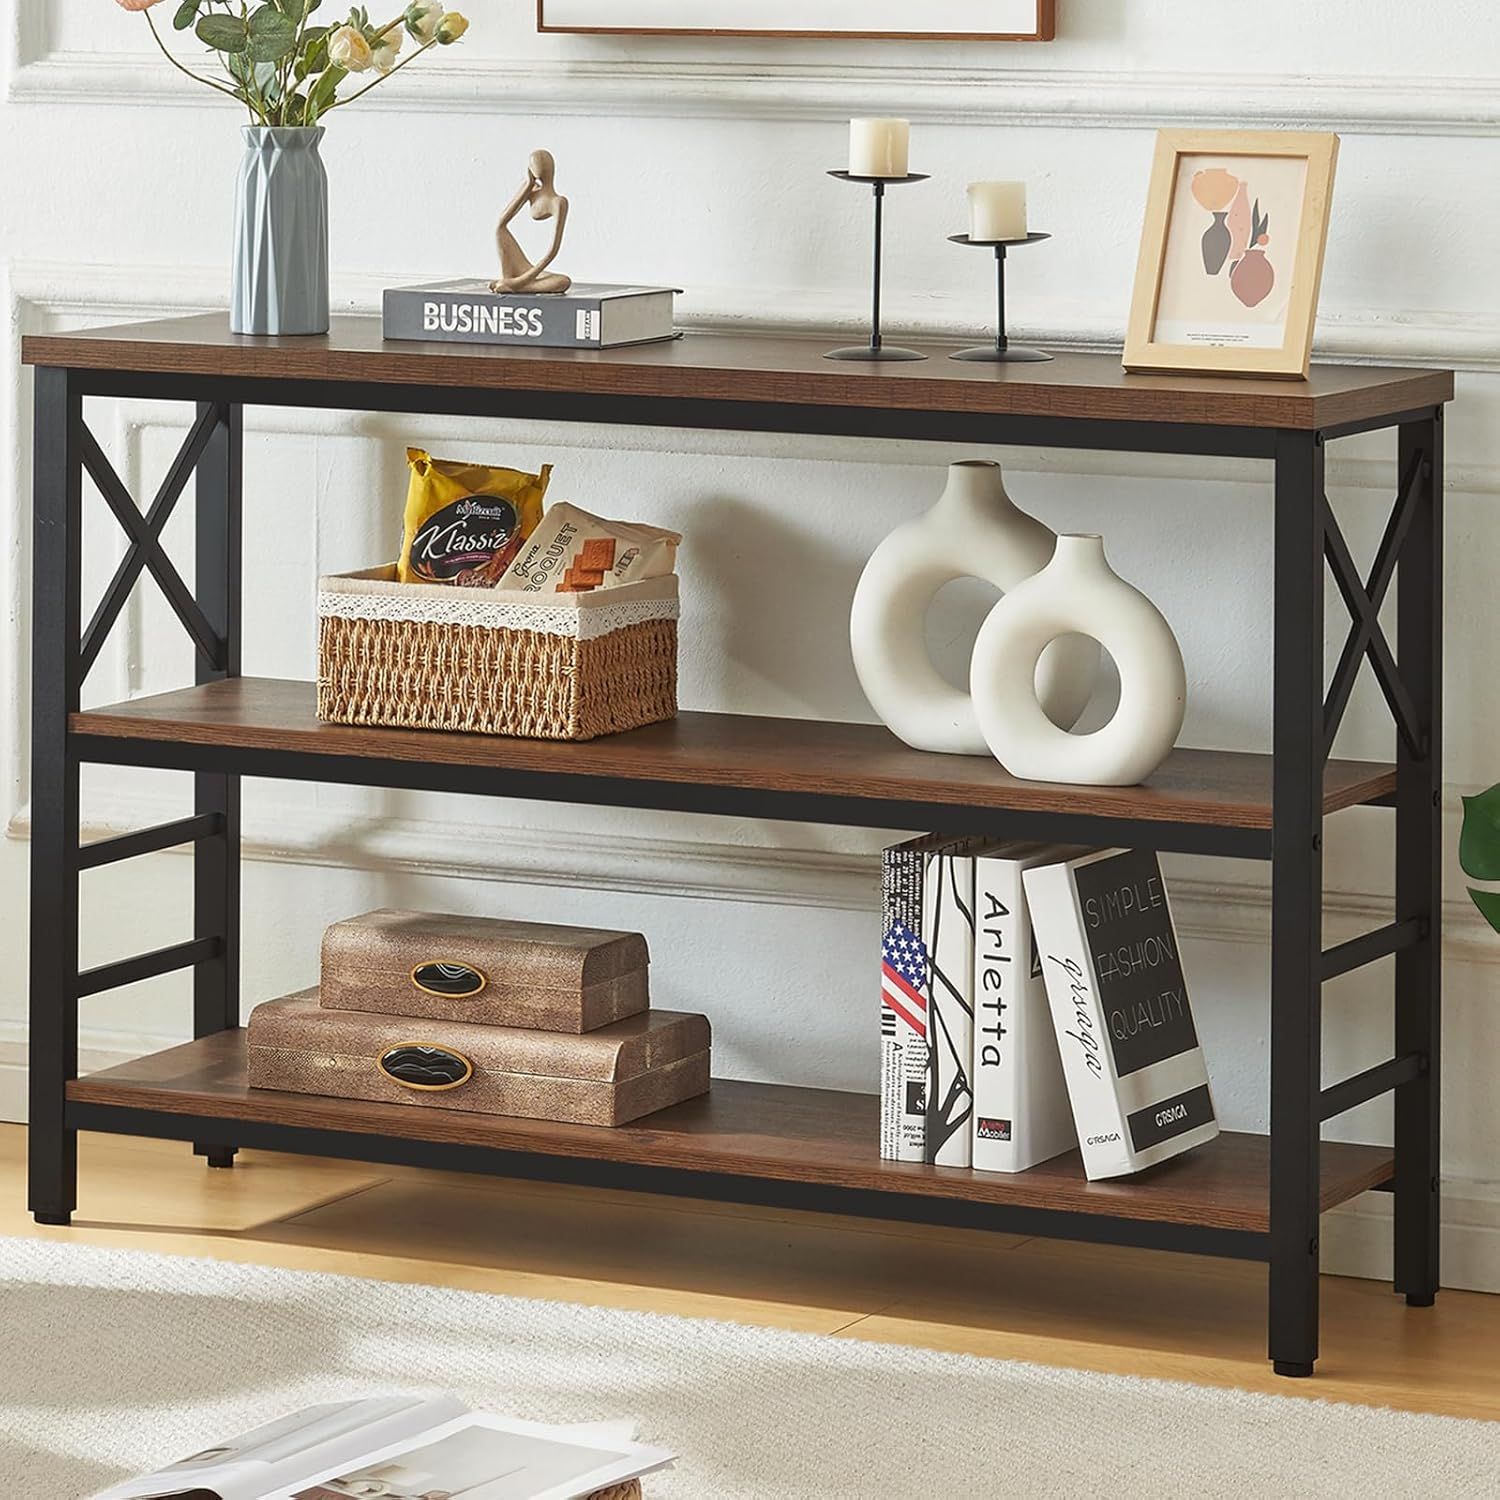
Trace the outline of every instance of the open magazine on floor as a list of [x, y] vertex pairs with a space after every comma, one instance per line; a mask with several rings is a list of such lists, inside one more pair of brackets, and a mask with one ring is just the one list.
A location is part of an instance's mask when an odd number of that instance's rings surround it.
[[394, 1396], [322, 1404], [302, 1409], [152, 1473], [102, 1491], [94, 1500], [401, 1500], [573, 1500], [668, 1466], [675, 1455], [633, 1441], [626, 1424], [555, 1426], [509, 1420], [471, 1411], [455, 1398], [422, 1399]]

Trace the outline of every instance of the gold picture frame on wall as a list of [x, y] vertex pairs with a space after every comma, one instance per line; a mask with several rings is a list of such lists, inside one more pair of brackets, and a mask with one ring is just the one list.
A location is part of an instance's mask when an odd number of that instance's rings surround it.
[[917, 6], [910, 0], [863, 0], [856, 6], [845, 0], [536, 0], [538, 32], [639, 35], [986, 41], [1049, 41], [1055, 39], [1055, 0], [928, 0]]
[[1126, 370], [1242, 374], [1305, 379], [1308, 369], [1321, 280], [1339, 138], [1330, 132], [1179, 131], [1158, 133], [1124, 353]]

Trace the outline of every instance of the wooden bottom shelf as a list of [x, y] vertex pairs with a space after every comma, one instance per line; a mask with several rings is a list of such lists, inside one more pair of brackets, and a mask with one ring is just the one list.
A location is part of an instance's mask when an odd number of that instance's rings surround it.
[[[1257, 1232], [1269, 1228], [1269, 1141], [1263, 1136], [1226, 1133], [1215, 1141], [1129, 1179], [1089, 1183], [1076, 1151], [1016, 1175], [883, 1161], [878, 1156], [878, 1099], [873, 1095], [721, 1080], [703, 1097], [615, 1129], [476, 1115], [442, 1108], [368, 1103], [247, 1087], [244, 1031], [233, 1031], [169, 1049], [72, 1082], [66, 1091], [69, 1102], [155, 1113], [395, 1138], [524, 1153], [1070, 1213]], [[1324, 1210], [1391, 1179], [1394, 1155], [1389, 1148], [1326, 1142], [1321, 1151], [1321, 1199]]]

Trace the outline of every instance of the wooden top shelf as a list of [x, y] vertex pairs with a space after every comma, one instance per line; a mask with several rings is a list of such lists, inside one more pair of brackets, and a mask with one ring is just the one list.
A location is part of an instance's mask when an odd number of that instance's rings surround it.
[[1451, 371], [1317, 366], [1306, 381], [1186, 375], [1126, 374], [1114, 355], [1062, 354], [1049, 363], [984, 365], [954, 363], [946, 357], [957, 344], [916, 341], [928, 361], [896, 364], [834, 363], [821, 358], [830, 339], [748, 333], [691, 333], [674, 342], [598, 351], [384, 341], [378, 317], [336, 316], [326, 337], [233, 336], [222, 313], [75, 332], [27, 336], [23, 341], [24, 363], [85, 370], [318, 382], [355, 382], [476, 391], [519, 392], [790, 406], [814, 406], [1003, 417], [1032, 417], [1309, 430], [1367, 422], [1447, 402], [1454, 395]]
[[[1269, 1150], [1266, 1138], [1233, 1133], [1127, 1180], [1088, 1183], [1076, 1151], [1015, 1175], [882, 1161], [878, 1155], [879, 1100], [871, 1095], [717, 1080], [708, 1095], [615, 1129], [479, 1115], [447, 1109], [361, 1102], [250, 1088], [246, 1083], [245, 1032], [231, 1030], [70, 1082], [66, 1098], [75, 1103], [494, 1148], [500, 1150], [741, 1176], [1236, 1230], [1265, 1231], [1269, 1221]], [[1389, 1148], [1325, 1142], [1321, 1149], [1321, 1205], [1325, 1210], [1391, 1178], [1393, 1158]]]
[[[762, 815], [888, 827], [924, 827], [899, 816], [914, 809], [1085, 815], [1158, 825], [1166, 836], [1175, 825], [1269, 831], [1272, 821], [1272, 767], [1269, 755], [1178, 749], [1144, 785], [1123, 788], [1081, 787], [1015, 780], [988, 756], [949, 756], [910, 750], [882, 726], [714, 713], [683, 713], [677, 720], [580, 743], [319, 723], [312, 683], [241, 677], [72, 715], [70, 729], [85, 738], [84, 759], [205, 769], [222, 764], [213, 755], [242, 757], [247, 773], [335, 781], [374, 781], [377, 769], [399, 787], [421, 766], [473, 771], [483, 783], [453, 788], [592, 802], [582, 783], [605, 782], [618, 805], [685, 806], [698, 811], [755, 814], [761, 805], [735, 794], [811, 799], [820, 805], [767, 803]], [[1333, 761], [1324, 784], [1326, 812], [1383, 799], [1395, 792], [1395, 769], [1384, 764]], [[694, 792], [694, 799], [658, 800], [652, 788]], [[526, 777], [544, 778], [545, 786], [529, 787]]]

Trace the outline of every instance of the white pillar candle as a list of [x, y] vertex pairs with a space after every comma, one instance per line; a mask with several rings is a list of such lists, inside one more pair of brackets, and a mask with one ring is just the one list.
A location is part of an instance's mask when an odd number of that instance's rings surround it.
[[980, 182], [971, 184], [967, 188], [970, 211], [970, 239], [981, 242], [1024, 239], [1027, 235], [1026, 186], [1023, 182]]
[[904, 119], [851, 119], [850, 127], [849, 175], [859, 177], [903, 178], [908, 175], [909, 143], [909, 122]]

